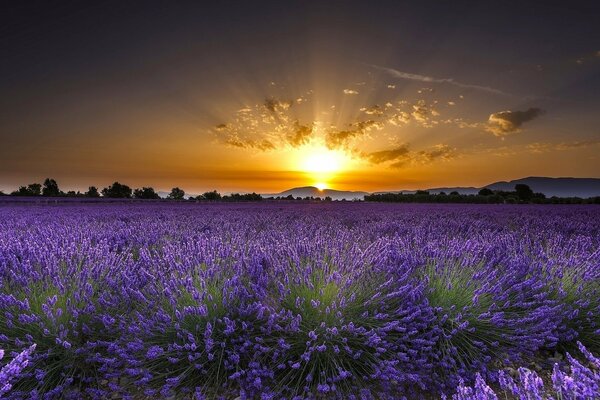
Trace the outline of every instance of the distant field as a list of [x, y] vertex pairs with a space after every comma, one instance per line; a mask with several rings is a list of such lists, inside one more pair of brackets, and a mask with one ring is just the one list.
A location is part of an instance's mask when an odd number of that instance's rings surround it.
[[245, 204], [142, 202], [75, 202], [39, 203], [0, 201], [0, 345], [6, 362], [34, 343], [29, 363], [11, 378], [7, 398], [203, 398], [282, 399], [327, 398], [385, 399], [453, 396], [465, 399], [492, 388], [503, 398], [521, 393], [550, 393], [557, 398], [599, 398], [600, 362], [584, 349], [600, 355], [600, 206], [499, 205], [445, 205], [342, 203], [317, 204], [253, 203]]

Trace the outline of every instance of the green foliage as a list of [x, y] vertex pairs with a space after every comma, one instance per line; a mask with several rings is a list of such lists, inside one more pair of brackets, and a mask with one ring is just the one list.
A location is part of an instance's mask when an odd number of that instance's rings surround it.
[[[573, 330], [577, 333], [577, 340], [584, 344], [591, 352], [600, 353], [600, 335], [597, 333], [600, 329], [600, 282], [593, 280], [587, 279], [579, 274], [574, 270], [566, 270], [558, 283], [559, 291], [553, 291], [554, 296], [559, 299], [569, 307], [571, 311], [571, 317], [565, 322], [565, 326]], [[574, 350], [573, 340], [561, 345], [568, 350]]]
[[[11, 287], [10, 283], [3, 289], [8, 289], [16, 299], [27, 304], [26, 308], [13, 307], [9, 312], [13, 315], [0, 315], [0, 331], [12, 338], [24, 339], [25, 334], [29, 335], [31, 342], [35, 343], [38, 355], [32, 367], [46, 372], [42, 380], [32, 377], [20, 380], [15, 386], [16, 390], [30, 391], [36, 389], [45, 392], [63, 384], [67, 378], [71, 377], [80, 382], [88, 377], [94, 379], [98, 376], [97, 365], [89, 361], [87, 354], [75, 351], [84, 347], [89, 341], [110, 339], [112, 335], [101, 321], [98, 312], [119, 314], [122, 310], [107, 309], [105, 305], [99, 305], [100, 287], [106, 296], [106, 288], [102, 282], [103, 277], [95, 277], [82, 286], [80, 279], [73, 277], [67, 285], [57, 286], [49, 279], [35, 281], [24, 287]], [[29, 315], [33, 323], [16, 317], [20, 314]], [[68, 271], [65, 265], [64, 272]]]
[[[493, 302], [491, 297], [487, 294], [480, 292], [481, 284], [473, 278], [476, 268], [467, 268], [459, 266], [443, 266], [428, 265], [422, 273], [428, 283], [426, 294], [429, 303], [434, 309], [438, 318], [438, 323], [443, 333], [437, 344], [437, 352], [442, 358], [453, 353], [452, 359], [458, 360], [459, 365], [455, 365], [455, 371], [461, 367], [467, 367], [476, 362], [482, 362], [485, 356], [492, 351], [490, 344], [495, 341], [502, 344], [503, 340], [500, 329], [491, 323], [491, 316], [488, 312]], [[487, 345], [485, 347], [481, 346], [481, 342]], [[451, 371], [440, 371], [443, 374]], [[482, 314], [487, 316], [482, 318]]]

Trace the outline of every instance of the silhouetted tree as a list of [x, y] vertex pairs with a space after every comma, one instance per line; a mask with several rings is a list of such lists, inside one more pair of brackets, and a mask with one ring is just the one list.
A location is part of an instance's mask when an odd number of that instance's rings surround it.
[[140, 189], [139, 188], [134, 190], [133, 194], [134, 198], [141, 199], [157, 199], [161, 198], [159, 196], [152, 187], [144, 187]]
[[458, 196], [459, 194], [459, 192], [455, 191], [450, 192], [450, 195], [453, 196]]
[[515, 191], [518, 198], [522, 201], [529, 201], [534, 196], [534, 192], [532, 190], [528, 185], [524, 184], [516, 184], [515, 187]]
[[244, 194], [234, 193], [227, 196], [222, 196], [222, 200], [225, 201], [241, 201], [239, 202], [248, 201], [259, 201], [263, 200], [263, 199], [261, 195], [253, 192], [254, 193], [248, 193]]
[[41, 194], [41, 184], [37, 183], [33, 183], [29, 185], [28, 184], [28, 189], [33, 196], [40, 196]]
[[204, 192], [202, 196], [204, 200], [220, 200], [222, 196], [221, 195], [220, 193], [215, 190], [211, 191], [213, 192]]
[[18, 190], [12, 192], [11, 195], [16, 196], [40, 196], [41, 194], [41, 184], [37, 183], [33, 183], [26, 186], [20, 186]]
[[183, 190], [178, 187], [174, 187], [171, 191], [167, 198], [173, 200], [183, 200], [185, 195], [185, 194], [184, 190]]
[[100, 196], [100, 195], [96, 187], [94, 186], [90, 186], [85, 194], [86, 197], [96, 198]]
[[493, 191], [491, 189], [487, 188], [483, 188], [477, 193], [481, 196], [488, 196], [493, 195]]
[[50, 178], [46, 178], [43, 184], [42, 193], [43, 196], [59, 196], [61, 193], [58, 186], [57, 182], [55, 180]]
[[104, 197], [113, 198], [131, 198], [132, 194], [132, 190], [129, 186], [121, 184], [118, 182], [114, 182], [111, 186], [104, 188], [101, 193]]

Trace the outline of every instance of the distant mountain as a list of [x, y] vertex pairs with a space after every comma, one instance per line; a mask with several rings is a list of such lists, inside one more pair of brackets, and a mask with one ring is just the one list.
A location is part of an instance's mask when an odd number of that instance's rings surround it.
[[[548, 197], [556, 196], [561, 197], [580, 197], [584, 198], [600, 196], [600, 178], [572, 178], [566, 177], [560, 178], [538, 177], [528, 177], [516, 180], [496, 182], [482, 187], [486, 187], [492, 190], [509, 191], [513, 191], [516, 184], [526, 184], [535, 192], [539, 192], [543, 193]], [[262, 194], [263, 198], [274, 197], [286, 197], [290, 195], [303, 198], [308, 197], [319, 197], [323, 198], [328, 196], [335, 200], [348, 200], [361, 199], [369, 193], [358, 191], [342, 191], [330, 189], [319, 190], [317, 187], [308, 186], [289, 189], [280, 193], [270, 194]], [[448, 194], [454, 191], [464, 195], [477, 194], [481, 188], [473, 187], [438, 187], [436, 188], [424, 189], [433, 194], [444, 192]], [[395, 193], [415, 194], [416, 190], [399, 190], [397, 191], [383, 191], [375, 192], [372, 194]]]
[[[535, 192], [543, 193], [548, 197], [556, 196], [559, 197], [579, 197], [584, 198], [600, 196], [600, 178], [574, 178], [564, 177], [560, 178], [538, 177], [528, 177], [515, 180], [496, 182], [482, 187], [488, 188], [492, 190], [509, 191], [514, 191], [515, 184], [526, 184]], [[477, 194], [481, 188], [471, 187], [445, 187], [439, 188], [423, 189], [436, 194], [443, 191], [448, 194], [453, 191], [463, 194]], [[390, 193], [397, 193], [414, 194], [417, 190], [404, 190], [400, 191], [395, 191], [375, 192], [375, 194]]]
[[366, 192], [356, 191], [344, 191], [329, 189], [320, 190], [316, 187], [308, 186], [306, 187], [300, 187], [287, 190], [280, 193], [270, 194], [262, 194], [262, 198], [277, 197], [285, 197], [292, 195], [294, 198], [299, 197], [303, 198], [308, 197], [319, 197], [321, 198], [330, 197], [334, 200], [353, 200], [358, 199], [362, 200], [365, 195], [370, 194]]
[[[423, 189], [432, 194], [439, 194], [440, 192], [444, 192], [448, 194], [455, 191], [463, 195], [477, 194], [481, 188], [469, 187], [441, 187], [437, 188]], [[375, 192], [372, 194], [396, 193], [411, 194], [415, 194], [417, 190], [404, 190], [400, 191], [385, 191]]]
[[600, 178], [577, 178], [563, 177], [559, 178], [539, 177], [529, 177], [510, 181], [501, 181], [485, 186], [492, 190], [513, 191], [516, 184], [526, 184], [535, 192], [539, 192], [543, 193], [548, 197], [554, 196], [561, 197], [580, 197], [584, 198], [600, 196]]

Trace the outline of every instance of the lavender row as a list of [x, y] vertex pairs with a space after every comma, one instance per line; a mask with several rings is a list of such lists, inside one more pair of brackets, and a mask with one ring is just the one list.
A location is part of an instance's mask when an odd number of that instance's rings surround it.
[[458, 385], [474, 382], [477, 376], [494, 383], [502, 366], [524, 364], [546, 353], [573, 351], [578, 340], [595, 354], [600, 350], [600, 215], [599, 207], [334, 204], [201, 205], [155, 204], [11, 205], [0, 208], [0, 347], [14, 355], [36, 344], [29, 366], [14, 381], [8, 398], [150, 397], [299, 399], [308, 398], [415, 398], [453, 393]]

